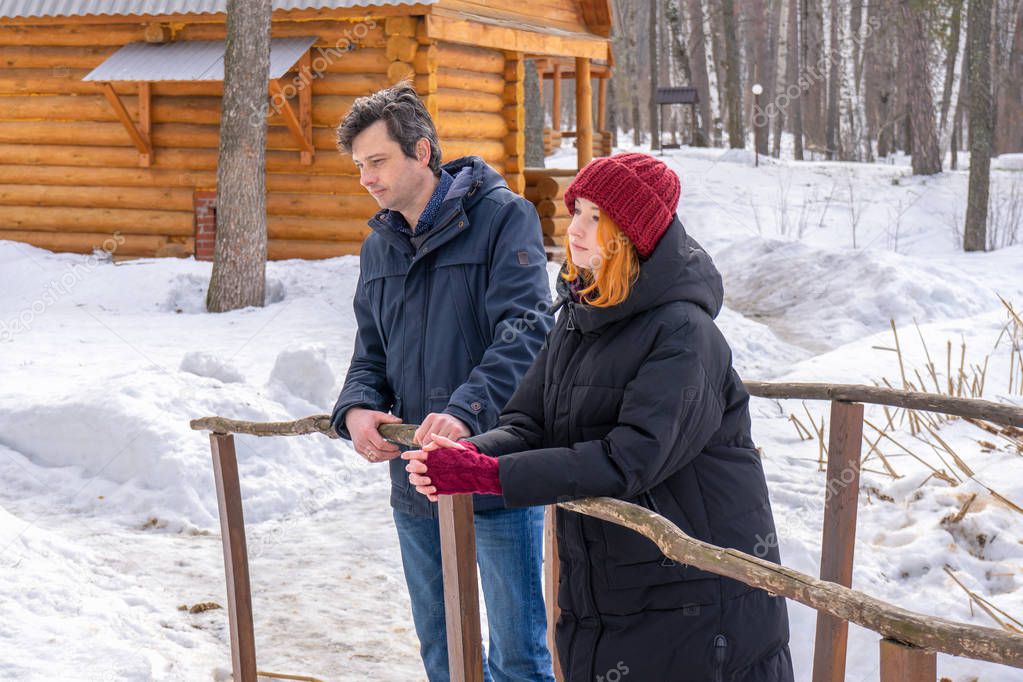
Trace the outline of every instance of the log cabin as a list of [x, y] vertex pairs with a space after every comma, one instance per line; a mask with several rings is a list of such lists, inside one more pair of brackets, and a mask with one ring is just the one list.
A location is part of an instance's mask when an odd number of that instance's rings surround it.
[[[89, 253], [117, 234], [117, 257], [174, 256], [212, 259], [215, 224], [215, 195], [226, 14], [226, 0], [67, 0], [46, 3], [14, 0], [0, 5], [0, 238], [58, 251]], [[593, 140], [591, 78], [607, 78], [611, 66], [609, 0], [418, 0], [273, 0], [267, 156], [268, 255], [271, 259], [328, 257], [358, 253], [376, 204], [360, 185], [353, 163], [336, 149], [335, 128], [356, 98], [404, 79], [412, 79], [437, 124], [444, 159], [476, 153], [500, 171], [514, 190], [524, 194], [524, 60], [532, 59], [541, 78], [577, 71], [576, 102], [585, 102], [578, 120], [579, 164], [601, 150], [602, 135]]]

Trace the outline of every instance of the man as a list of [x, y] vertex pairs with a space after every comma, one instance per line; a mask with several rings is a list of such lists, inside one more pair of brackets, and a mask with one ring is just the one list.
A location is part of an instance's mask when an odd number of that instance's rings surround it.
[[[449, 680], [437, 506], [411, 488], [398, 447], [381, 439], [377, 426], [386, 423], [420, 423], [414, 440], [426, 445], [436, 434], [456, 440], [489, 430], [542, 345], [552, 323], [550, 295], [538, 217], [532, 205], [511, 191], [499, 174], [477, 157], [464, 157], [441, 166], [435, 124], [411, 85], [403, 83], [357, 100], [338, 128], [338, 148], [351, 155], [360, 173], [360, 181], [382, 208], [369, 222], [373, 231], [363, 243], [354, 306], [358, 328], [350, 368], [331, 417], [335, 430], [370, 462], [390, 461], [391, 503], [423, 661], [430, 682]], [[479, 495], [474, 498], [478, 561], [491, 638], [483, 676], [492, 682], [553, 680], [541, 589], [542, 509], [505, 510], [501, 496]]]

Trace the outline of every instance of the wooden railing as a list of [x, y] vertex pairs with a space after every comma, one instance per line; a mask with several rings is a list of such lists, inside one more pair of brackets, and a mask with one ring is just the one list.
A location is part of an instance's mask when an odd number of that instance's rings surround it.
[[[936, 652], [1023, 668], [1023, 634], [951, 621], [906, 610], [850, 588], [855, 544], [864, 402], [936, 412], [1023, 428], [1023, 408], [986, 401], [864, 386], [746, 382], [749, 392], [758, 397], [832, 401], [820, 575], [819, 579], [733, 549], [717, 547], [687, 535], [669, 521], [644, 508], [611, 498], [593, 498], [560, 503], [559, 507], [629, 527], [654, 541], [668, 558], [733, 579], [804, 604], [818, 611], [812, 682], [842, 682], [845, 673], [849, 621], [880, 634], [880, 682], [933, 682], [936, 678]], [[267, 436], [320, 433], [334, 438], [328, 415], [318, 415], [291, 422], [257, 423], [210, 417], [191, 421], [192, 429], [210, 431], [223, 537], [235, 682], [255, 682], [257, 678], [247, 557], [233, 433]], [[483, 682], [474, 525], [471, 495], [440, 496], [439, 508], [449, 657], [452, 682]], [[545, 578], [550, 642], [557, 678], [561, 678], [552, 639], [557, 615], [557, 563], [553, 527], [553, 509], [549, 507], [545, 532]], [[383, 436], [411, 446], [415, 425], [382, 425]]]

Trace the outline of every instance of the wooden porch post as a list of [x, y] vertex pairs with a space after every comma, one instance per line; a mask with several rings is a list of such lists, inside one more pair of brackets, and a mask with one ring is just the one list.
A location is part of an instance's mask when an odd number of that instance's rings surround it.
[[451, 682], [483, 682], [482, 640], [480, 620], [475, 537], [472, 495], [439, 496], [439, 514], [445, 611], [450, 677]]
[[593, 138], [592, 89], [589, 59], [577, 57], [575, 69], [576, 113], [577, 129], [576, 133], [577, 155], [577, 166], [579, 170], [593, 159]]
[[555, 63], [553, 67], [552, 84], [552, 131], [561, 131], [561, 64]]
[[236, 454], [232, 435], [211, 433], [210, 437], [224, 553], [228, 607], [231, 641], [233, 679], [237, 682], [257, 682], [255, 646], [245, 532]]
[[[820, 579], [851, 587], [855, 541], [863, 418], [863, 404], [832, 401], [822, 542]], [[817, 682], [843, 682], [845, 677], [848, 629], [848, 622], [818, 610], [812, 681]]]

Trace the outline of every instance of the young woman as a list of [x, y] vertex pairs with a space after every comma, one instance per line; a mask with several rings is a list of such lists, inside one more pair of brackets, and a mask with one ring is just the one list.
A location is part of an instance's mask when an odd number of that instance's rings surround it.
[[[404, 453], [412, 485], [433, 500], [437, 495], [476, 492], [503, 494], [507, 506], [545, 505], [572, 498], [609, 496], [646, 506], [696, 538], [779, 562], [778, 547], [763, 541], [776, 536], [763, 469], [750, 433], [749, 396], [731, 365], [730, 349], [713, 321], [723, 302], [722, 281], [709, 256], [687, 234], [675, 215], [680, 189], [678, 177], [657, 158], [630, 152], [592, 161], [577, 176], [564, 197], [573, 217], [568, 232], [568, 258], [557, 285], [562, 311], [547, 341], [502, 414], [498, 428], [459, 442], [438, 438], [421, 450]], [[652, 541], [620, 525], [557, 509], [557, 535], [562, 570], [556, 642], [566, 681], [579, 682], [625, 678], [641, 681], [788, 682], [793, 679], [784, 599], [666, 558]]]

